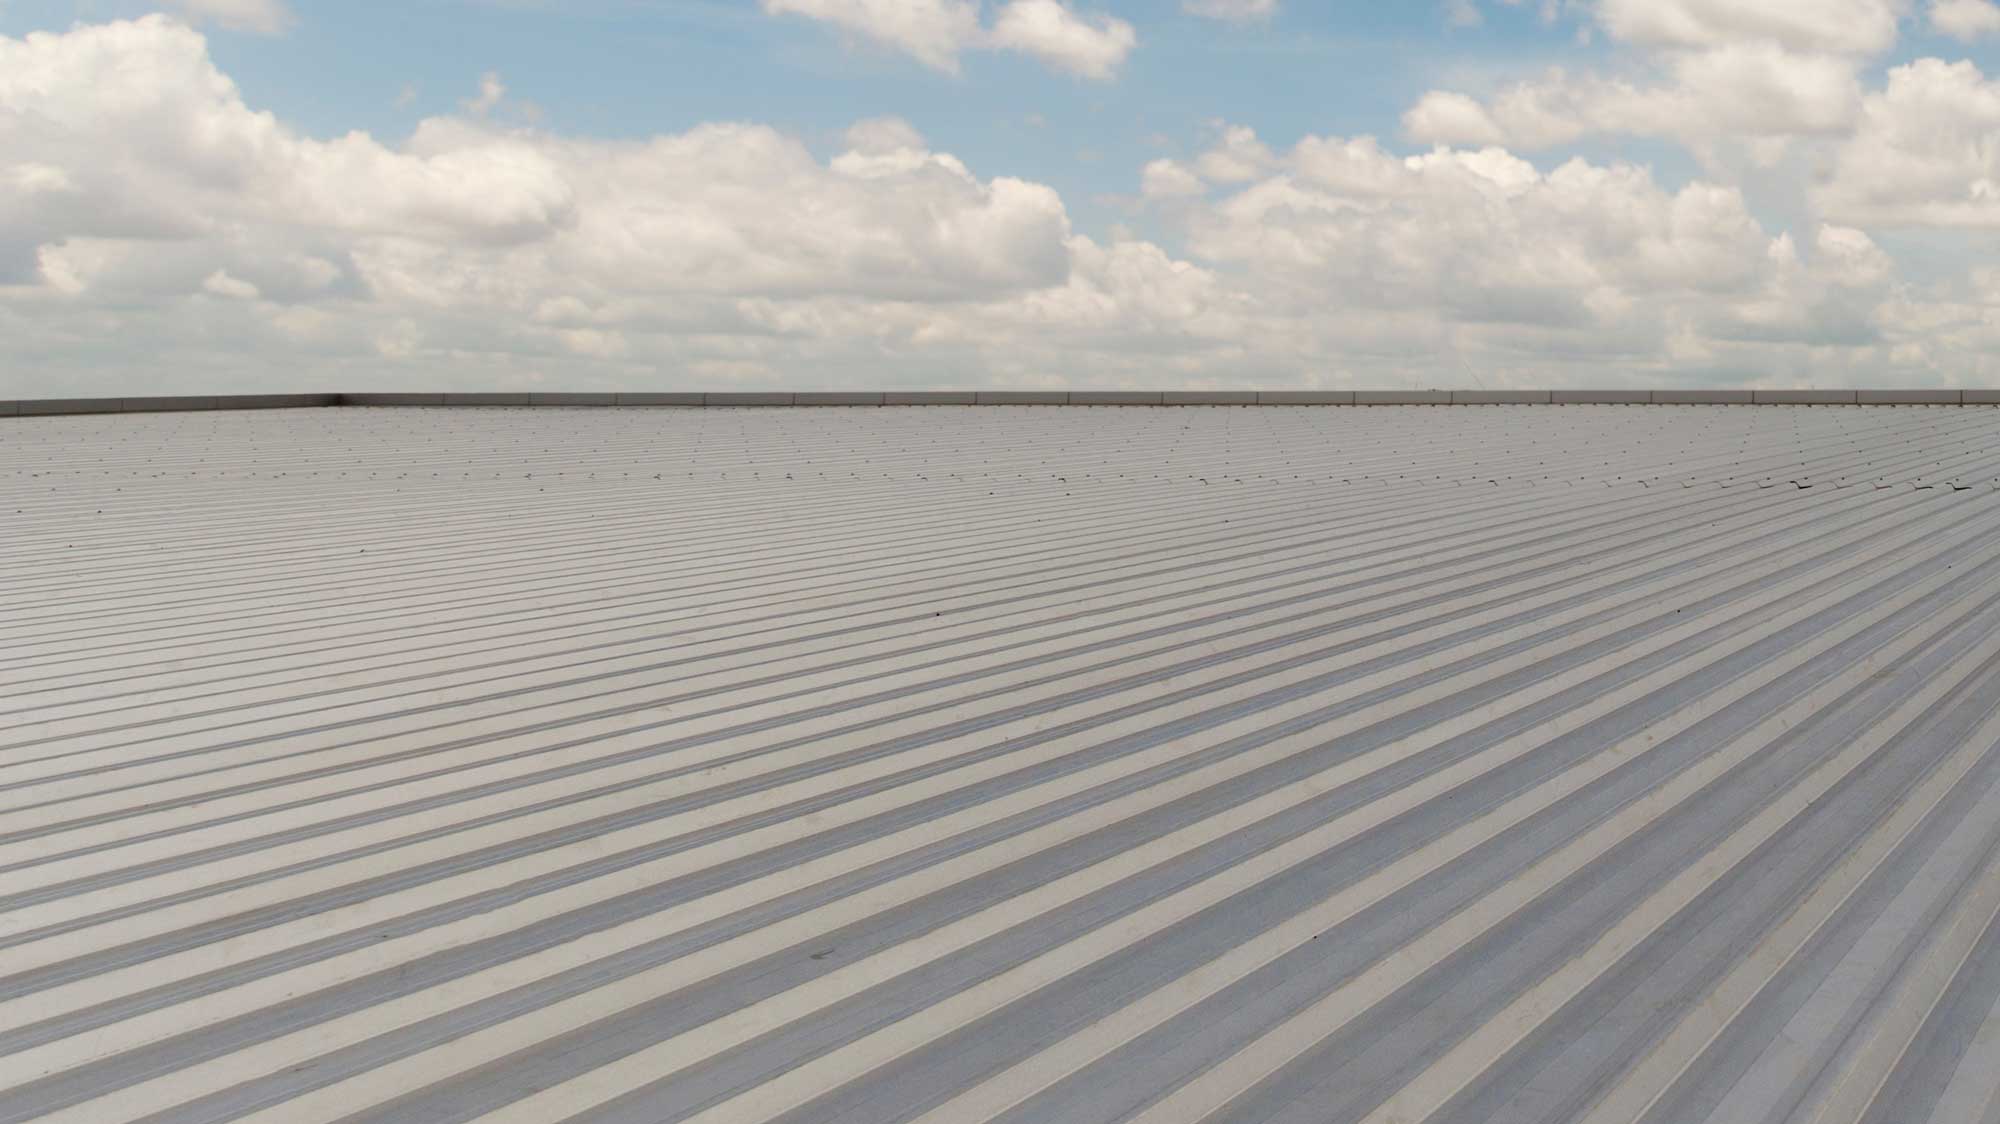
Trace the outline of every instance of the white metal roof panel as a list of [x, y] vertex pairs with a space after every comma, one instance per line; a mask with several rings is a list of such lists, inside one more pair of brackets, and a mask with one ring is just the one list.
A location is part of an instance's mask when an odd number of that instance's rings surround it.
[[0, 433], [0, 1120], [311, 1121], [1995, 1121], [2000, 1103], [2000, 408], [1545, 406], [1426, 408], [341, 409], [31, 418]]

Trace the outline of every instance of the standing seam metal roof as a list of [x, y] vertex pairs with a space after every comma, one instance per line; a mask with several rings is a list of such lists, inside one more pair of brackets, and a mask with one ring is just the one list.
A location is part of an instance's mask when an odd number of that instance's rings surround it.
[[1495, 407], [1370, 409], [302, 410], [19, 419], [0, 435], [0, 1121], [1394, 1121], [1995, 1121], [2000, 1102], [2000, 409]]

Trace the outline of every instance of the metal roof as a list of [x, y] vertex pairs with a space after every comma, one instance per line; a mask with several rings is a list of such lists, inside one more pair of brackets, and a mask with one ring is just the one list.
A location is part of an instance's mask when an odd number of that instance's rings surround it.
[[1495, 407], [1483, 409], [282, 410], [15, 419], [0, 443], [0, 1121], [1138, 1121], [1996, 1121], [2000, 1105], [2000, 408]]

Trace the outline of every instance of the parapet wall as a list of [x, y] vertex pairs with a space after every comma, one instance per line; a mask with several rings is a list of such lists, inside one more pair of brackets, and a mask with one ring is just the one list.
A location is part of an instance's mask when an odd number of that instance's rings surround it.
[[1681, 390], [1492, 390], [1214, 391], [985, 391], [587, 392], [477, 393], [429, 392], [286, 394], [0, 400], [0, 417], [117, 413], [333, 407], [830, 407], [948, 405], [979, 406], [1195, 406], [1556, 405], [2000, 405], [2000, 389], [1799, 390], [1685, 389]]

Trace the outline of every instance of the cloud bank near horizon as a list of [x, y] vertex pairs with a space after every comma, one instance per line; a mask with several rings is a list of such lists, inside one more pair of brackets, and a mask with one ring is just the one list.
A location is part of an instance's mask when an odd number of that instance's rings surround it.
[[[1437, 88], [1408, 108], [1400, 138], [1315, 133], [1275, 148], [1248, 125], [1219, 123], [1204, 144], [1131, 170], [1131, 229], [1081, 230], [1055, 187], [963, 161], [897, 116], [858, 120], [832, 150], [765, 124], [735, 120], [624, 140], [575, 135], [510, 114], [502, 75], [397, 141], [359, 131], [321, 139], [251, 104], [216, 61], [197, 15], [279, 35], [294, 15], [281, 4], [208, 2], [170, 13], [0, 39], [0, 331], [10, 341], [0, 396], [274, 389], [941, 386], [1965, 385], [2000, 382], [2000, 266], [1911, 269], [1909, 249], [2000, 229], [2000, 83], [1970, 62], [1923, 57], [1870, 74], [1914, 13], [1894, 0], [1792, 0], [1755, 9], [1705, 0], [1602, 0], [1588, 26], [1620, 47], [1618, 71], [1547, 71], [1480, 92]], [[771, 19], [804, 17], [891, 46], [944, 73], [969, 49], [1019, 51], [1082, 83], [1111, 81], [1142, 42], [1129, 23], [1051, 0], [1006, 3], [764, 0]], [[1695, 155], [1700, 174], [1669, 184], [1648, 166], [1563, 153], [1563, 146], [1601, 135], [1659, 138]], [[1748, 176], [1796, 178], [1809, 218], [1776, 230], [1745, 195]], [[1944, 0], [1924, 15], [1954, 37], [1988, 34], [1979, 4]], [[1197, 14], [1226, 22], [1272, 19], [1273, 4], [1205, 4]]]

